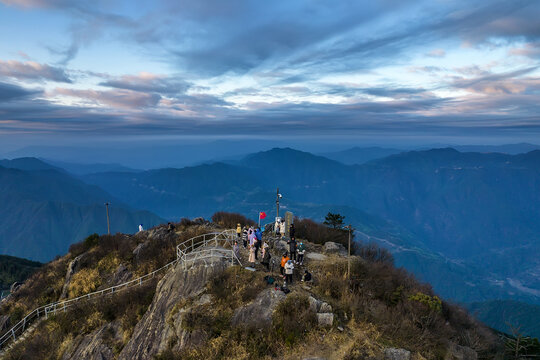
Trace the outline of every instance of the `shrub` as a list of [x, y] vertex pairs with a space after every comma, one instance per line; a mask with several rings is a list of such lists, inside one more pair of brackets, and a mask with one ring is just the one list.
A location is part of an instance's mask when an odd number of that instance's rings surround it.
[[290, 295], [282, 302], [277, 307], [273, 316], [273, 326], [277, 337], [288, 346], [292, 346], [298, 341], [305, 336], [306, 333], [316, 325], [316, 315], [310, 310], [308, 297], [304, 295]]
[[[297, 238], [301, 238], [317, 244], [323, 244], [329, 241], [335, 242], [343, 245], [348, 249], [349, 233], [347, 230], [330, 228], [322, 224], [316, 222], [310, 219], [305, 219], [295, 218], [294, 222], [295, 226], [295, 233]], [[356, 245], [352, 237], [351, 242], [351, 253], [356, 254]], [[352, 234], [353, 238], [354, 234]]]
[[197, 224], [195, 222], [188, 218], [182, 218], [179, 224], [180, 226], [187, 227]]
[[436, 296], [432, 296], [419, 292], [415, 294], [410, 296], [409, 297], [408, 299], [412, 301], [416, 301], [426, 305], [429, 309], [437, 312], [441, 312], [442, 310], [442, 301]]
[[226, 329], [230, 327], [230, 320], [232, 313], [231, 311], [221, 311], [210, 305], [206, 304], [192, 307], [183, 316], [181, 325], [184, 329], [189, 331], [202, 330], [211, 338], [219, 336]]
[[95, 291], [101, 284], [101, 278], [98, 269], [83, 269], [78, 272], [74, 274], [68, 287], [68, 293], [70, 298], [76, 297]]
[[[39, 323], [34, 331], [30, 333], [25, 341], [15, 344], [5, 357], [10, 360], [31, 359], [60, 359], [65, 357], [63, 353], [76, 336], [88, 334], [107, 323], [118, 318], [122, 319], [122, 330], [131, 334], [132, 330], [132, 322], [125, 324], [124, 318], [136, 315], [139, 320], [150, 305], [155, 289], [156, 281], [150, 281], [142, 286], [122, 292], [117, 295], [107, 296], [93, 300], [80, 302], [65, 312], [59, 312], [55, 315], [51, 315], [48, 320]], [[123, 344], [111, 344], [113, 352], [118, 352]], [[123, 337], [126, 342], [129, 337]]]
[[95, 233], [90, 235], [87, 238], [80, 242], [72, 244], [69, 248], [69, 252], [75, 257], [81, 254], [98, 245], [99, 241], [99, 234]]
[[393, 264], [394, 260], [392, 254], [386, 249], [380, 247], [373, 243], [363, 244], [357, 247], [357, 254], [365, 260], [371, 262], [375, 262]]
[[238, 266], [234, 266], [228, 268], [224, 271], [210, 280], [207, 286], [208, 291], [219, 303], [224, 304], [231, 308], [235, 308], [252, 300], [267, 286], [263, 278], [265, 273], [246, 271]]
[[247, 218], [243, 215], [238, 213], [232, 213], [220, 211], [215, 213], [212, 217], [212, 222], [221, 226], [225, 228], [236, 228], [238, 223], [242, 225], [253, 226], [257, 224], [252, 220]]

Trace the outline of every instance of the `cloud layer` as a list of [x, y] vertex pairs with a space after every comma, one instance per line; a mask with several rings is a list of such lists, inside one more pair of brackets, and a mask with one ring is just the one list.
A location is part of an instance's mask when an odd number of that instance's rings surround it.
[[262, 2], [249, 0], [218, 1], [162, 0], [154, 3], [140, 2], [128, 10], [120, 1], [0, 0], [0, 15], [2, 7], [18, 17], [22, 27], [32, 14], [63, 19], [64, 33], [54, 35], [36, 50], [30, 44], [12, 42], [10, 56], [0, 54], [0, 132], [95, 134], [162, 134], [221, 135], [286, 133], [298, 136], [376, 134], [380, 137], [410, 135], [499, 136], [540, 133], [540, 3], [534, 0], [500, 1], [479, 0], [448, 2], [386, 0], [377, 2], [285, 1]]

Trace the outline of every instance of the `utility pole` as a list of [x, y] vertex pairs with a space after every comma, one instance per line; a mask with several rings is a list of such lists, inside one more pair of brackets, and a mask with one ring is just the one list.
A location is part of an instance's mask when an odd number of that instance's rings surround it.
[[109, 207], [110, 203], [106, 202], [105, 204], [106, 208], [107, 219], [107, 223], [108, 235], [110, 235], [110, 224], [109, 211]]
[[279, 200], [281, 196], [279, 192], [279, 188], [277, 188], [276, 197], [276, 203], [277, 213], [276, 217], [279, 217]]
[[352, 226], [350, 223], [346, 228], [348, 231], [348, 267], [347, 276], [349, 281], [350, 279], [350, 272], [351, 262], [350, 264], [351, 258], [351, 236]]

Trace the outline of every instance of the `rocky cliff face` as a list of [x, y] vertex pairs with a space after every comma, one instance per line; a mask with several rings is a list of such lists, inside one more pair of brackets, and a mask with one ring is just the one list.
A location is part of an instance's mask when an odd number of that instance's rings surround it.
[[[150, 307], [136, 327], [131, 338], [119, 355], [118, 360], [138, 360], [149, 359], [168, 348], [174, 342], [173, 350], [178, 350], [189, 344], [197, 344], [204, 340], [204, 335], [197, 332], [190, 332], [183, 329], [182, 324], [182, 316], [189, 307], [190, 300], [201, 302], [201, 296], [209, 279], [224, 270], [227, 265], [222, 258], [209, 259], [207, 264], [197, 264], [186, 271], [181, 263], [177, 264], [173, 271], [169, 272], [158, 284], [155, 297]], [[203, 303], [205, 298], [202, 297]]]

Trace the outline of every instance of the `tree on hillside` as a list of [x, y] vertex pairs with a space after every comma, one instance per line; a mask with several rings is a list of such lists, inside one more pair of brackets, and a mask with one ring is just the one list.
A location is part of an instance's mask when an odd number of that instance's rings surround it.
[[345, 217], [339, 214], [340, 213], [334, 213], [336, 214], [329, 212], [328, 213], [325, 218], [324, 224], [328, 226], [330, 226], [335, 229], [341, 229], [343, 226]]

